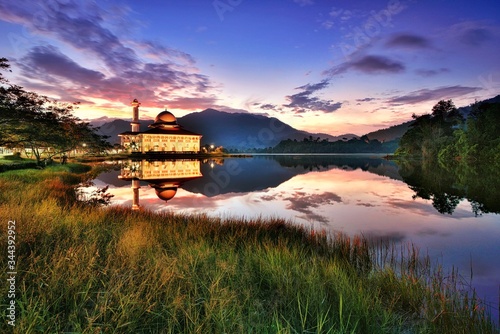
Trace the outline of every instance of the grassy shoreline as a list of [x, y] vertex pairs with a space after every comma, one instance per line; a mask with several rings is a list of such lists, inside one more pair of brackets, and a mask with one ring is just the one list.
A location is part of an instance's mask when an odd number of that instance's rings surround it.
[[[218, 219], [202, 215], [192, 216], [134, 211], [122, 208], [99, 208], [78, 202], [73, 188], [92, 172], [88, 166], [69, 164], [55, 166], [41, 170], [23, 170], [0, 173], [0, 215], [5, 223], [0, 234], [5, 236], [7, 220], [16, 220], [16, 254], [17, 258], [16, 323], [13, 333], [228, 333], [498, 333], [474, 295], [460, 290], [458, 275], [430, 269], [428, 259], [418, 257], [418, 250], [409, 247], [407, 254], [388, 245], [371, 245], [361, 237], [350, 238], [341, 234], [330, 235], [302, 228], [280, 219], [254, 220]], [[1, 286], [1, 309], [6, 310], [8, 286]], [[12, 331], [2, 311], [0, 332]], [[7, 249], [7, 240], [1, 237], [0, 248]], [[396, 259], [405, 254], [403, 262]]]

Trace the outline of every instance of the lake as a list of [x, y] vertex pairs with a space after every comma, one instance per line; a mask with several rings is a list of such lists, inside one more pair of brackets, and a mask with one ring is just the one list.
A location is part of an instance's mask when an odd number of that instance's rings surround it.
[[349, 235], [362, 234], [370, 239], [391, 241], [397, 243], [412, 243], [419, 247], [423, 254], [428, 253], [435, 263], [450, 269], [454, 266], [467, 282], [471, 282], [480, 297], [493, 308], [494, 319], [498, 311], [500, 279], [500, 188], [498, 175], [454, 175], [452, 171], [435, 166], [421, 166], [409, 163], [400, 165], [376, 155], [286, 155], [258, 156], [248, 158], [220, 158], [200, 160], [122, 161], [111, 171], [102, 173], [94, 181], [96, 187], [109, 186], [108, 192], [114, 195], [110, 204], [136, 208], [198, 214], [202, 212], [212, 216], [231, 217], [282, 217], [299, 224], [319, 230], [340, 231]]

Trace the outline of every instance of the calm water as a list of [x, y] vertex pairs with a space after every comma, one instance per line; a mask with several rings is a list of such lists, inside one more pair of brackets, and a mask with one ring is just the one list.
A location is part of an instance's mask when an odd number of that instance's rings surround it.
[[399, 166], [395, 163], [372, 155], [346, 155], [298, 156], [256, 156], [252, 158], [237, 158], [208, 160], [146, 161], [126, 161], [117, 166], [118, 170], [101, 174], [94, 182], [97, 187], [109, 185], [109, 193], [114, 195], [112, 205], [132, 206], [160, 211], [168, 210], [186, 213], [205, 213], [216, 216], [233, 217], [279, 216], [289, 219], [296, 223], [320, 229], [342, 231], [350, 235], [361, 233], [371, 238], [407, 243], [412, 242], [446, 268], [456, 267], [466, 280], [470, 281], [472, 265], [472, 284], [480, 296], [493, 306], [493, 317], [497, 315], [500, 281], [500, 201], [499, 195], [498, 178], [490, 175], [490, 179], [473, 180], [470, 184], [447, 171], [431, 168], [426, 170], [418, 166]]

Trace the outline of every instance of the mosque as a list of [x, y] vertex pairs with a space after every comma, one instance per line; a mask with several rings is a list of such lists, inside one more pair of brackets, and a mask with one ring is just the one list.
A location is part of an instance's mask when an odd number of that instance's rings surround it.
[[139, 114], [139, 110], [140, 102], [135, 98], [132, 103], [133, 109], [133, 115], [131, 125], [131, 130], [120, 134], [121, 144], [129, 153], [138, 154], [163, 154], [167, 155], [180, 154], [198, 154], [200, 151], [200, 143], [202, 135], [191, 132], [178, 125], [176, 118], [173, 114], [166, 110], [157, 115], [153, 124], [149, 125], [150, 129], [143, 132], [140, 131]]
[[200, 160], [189, 159], [154, 160], [149, 159], [131, 160], [122, 163], [120, 175], [117, 178], [131, 182], [131, 188], [133, 189], [132, 206], [133, 210], [140, 210], [139, 199], [139, 194], [141, 186], [141, 182], [147, 182], [149, 187], [154, 189], [157, 197], [164, 201], [170, 201], [176, 194], [178, 189], [183, 183], [203, 176], [200, 170]]

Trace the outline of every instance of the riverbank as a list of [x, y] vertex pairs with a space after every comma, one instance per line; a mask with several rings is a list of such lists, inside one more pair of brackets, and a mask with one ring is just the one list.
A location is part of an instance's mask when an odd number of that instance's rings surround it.
[[[103, 332], [138, 333], [143, 332], [202, 333], [241, 332], [268, 333], [316, 332], [335, 333], [495, 333], [492, 325], [488, 323], [480, 303], [457, 290], [460, 286], [457, 275], [430, 271], [429, 262], [418, 257], [418, 250], [410, 247], [402, 264], [395, 260], [401, 255], [389, 245], [370, 245], [362, 238], [350, 239], [340, 234], [330, 235], [301, 228], [279, 219], [247, 221], [133, 211], [119, 208], [101, 208], [77, 202], [73, 187], [84, 179], [89, 167], [72, 164], [55, 166], [42, 170], [25, 170], [0, 173], [0, 216], [16, 222], [16, 283], [16, 332]], [[8, 325], [3, 313], [0, 329], [5, 332]], [[2, 237], [0, 247], [7, 250], [7, 241]], [[7, 296], [8, 287], [2, 285], [2, 296]], [[8, 307], [2, 298], [2, 307]]]

